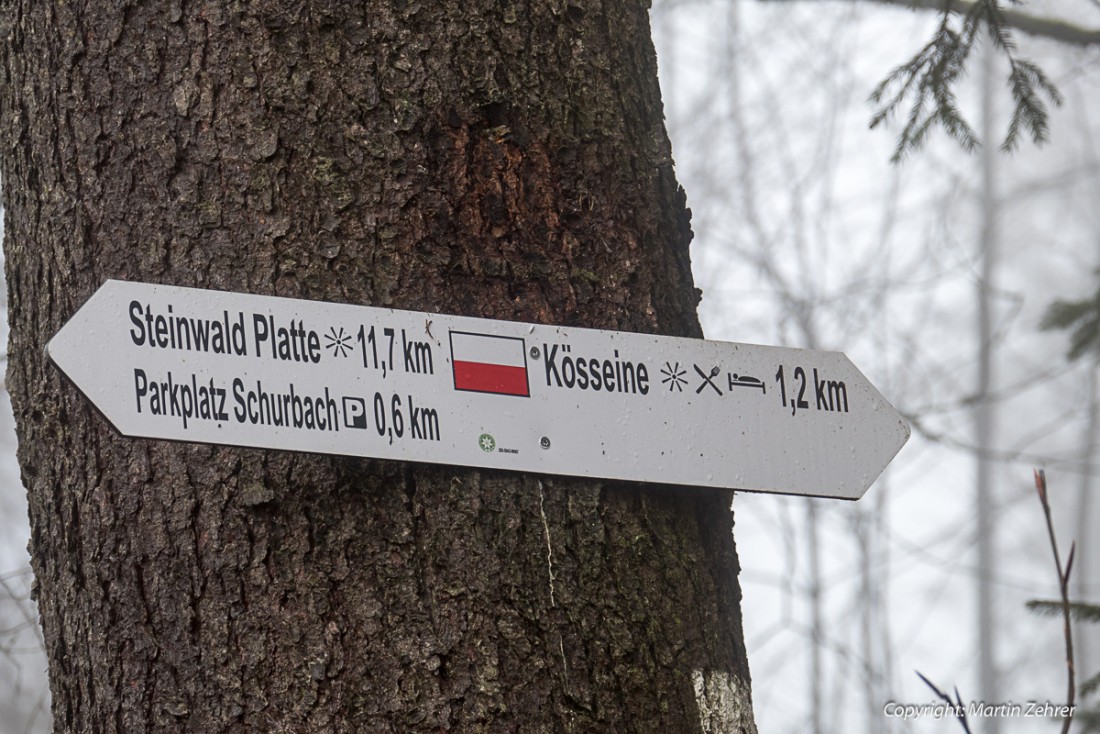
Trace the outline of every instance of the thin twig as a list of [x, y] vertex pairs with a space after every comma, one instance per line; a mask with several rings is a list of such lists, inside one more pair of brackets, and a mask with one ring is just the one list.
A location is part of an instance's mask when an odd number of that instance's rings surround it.
[[915, 671], [918, 676], [934, 693], [950, 707], [966, 734], [972, 734], [966, 717], [965, 708], [957, 687], [955, 689], [955, 695], [956, 699], [954, 701], [945, 693], [941, 690], [926, 677], [918, 671]]
[[1069, 713], [1063, 721], [1062, 734], [1068, 734], [1073, 719], [1075, 694], [1075, 676], [1071, 617], [1071, 604], [1069, 598], [1069, 579], [1075, 552], [1075, 541], [1071, 546], [1070, 552], [1064, 569], [1060, 559], [1048, 498], [1045, 472], [1038, 468], [1034, 473], [1036, 487], [1044, 513], [1059, 581], [1064, 627], [1068, 689], [1066, 705]]

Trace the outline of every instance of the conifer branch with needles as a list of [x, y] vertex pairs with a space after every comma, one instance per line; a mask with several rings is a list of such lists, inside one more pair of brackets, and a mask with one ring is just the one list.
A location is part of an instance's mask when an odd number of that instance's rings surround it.
[[1059, 107], [1063, 100], [1057, 88], [1037, 65], [1019, 57], [1000, 0], [978, 0], [960, 5], [950, 0], [945, 0], [937, 28], [931, 40], [909, 61], [895, 68], [871, 93], [869, 100], [876, 108], [869, 126], [875, 128], [890, 120], [908, 104], [909, 109], [892, 158], [895, 163], [922, 146], [931, 128], [939, 126], [966, 151], [972, 152], [981, 144], [976, 134], [960, 113], [953, 88], [965, 72], [967, 62], [982, 29], [994, 48], [1003, 54], [1009, 63], [1008, 82], [1014, 104], [1013, 113], [1001, 149], [1007, 153], [1015, 150], [1025, 132], [1038, 145], [1049, 140], [1049, 116], [1047, 102]]

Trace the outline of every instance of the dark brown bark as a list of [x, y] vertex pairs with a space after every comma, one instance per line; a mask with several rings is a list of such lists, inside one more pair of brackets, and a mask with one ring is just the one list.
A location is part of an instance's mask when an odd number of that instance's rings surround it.
[[688, 217], [664, 130], [645, 6], [635, 2], [369, 1], [118, 2], [3, 0], [0, 105], [11, 343], [9, 376], [32, 521], [32, 546], [58, 732], [753, 732], [728, 492], [662, 488], [130, 439], [117, 435], [44, 359], [43, 344], [105, 279], [114, 278], [531, 321], [699, 336], [688, 258]]

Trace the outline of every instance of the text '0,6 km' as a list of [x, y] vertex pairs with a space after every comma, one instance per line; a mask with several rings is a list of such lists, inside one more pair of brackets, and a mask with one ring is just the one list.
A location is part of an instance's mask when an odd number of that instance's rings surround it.
[[909, 438], [909, 426], [843, 354], [649, 335], [530, 324], [108, 280], [47, 345], [50, 358], [122, 434], [129, 436], [659, 483], [858, 499]]

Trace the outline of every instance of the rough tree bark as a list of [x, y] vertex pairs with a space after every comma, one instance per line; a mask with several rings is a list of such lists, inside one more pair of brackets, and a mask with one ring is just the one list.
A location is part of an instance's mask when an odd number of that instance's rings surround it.
[[44, 359], [43, 344], [106, 278], [115, 278], [489, 317], [698, 336], [685, 197], [674, 180], [644, 2], [626, 0], [430, 0], [268, 0], [140, 2], [1, 0], [0, 115], [11, 333], [9, 378], [32, 521], [32, 551], [58, 732], [754, 732], [728, 493], [126, 439], [117, 435]]

